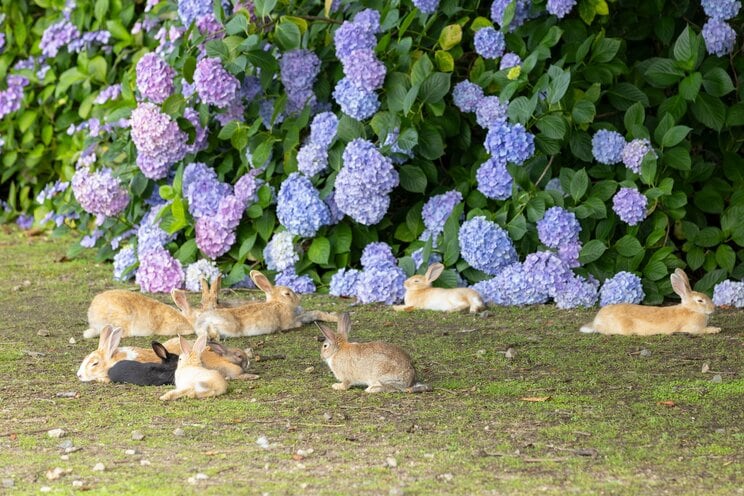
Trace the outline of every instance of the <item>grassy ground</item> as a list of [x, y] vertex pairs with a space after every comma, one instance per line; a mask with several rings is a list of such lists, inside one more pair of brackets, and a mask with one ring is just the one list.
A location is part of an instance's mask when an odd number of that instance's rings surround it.
[[[720, 335], [629, 338], [579, 334], [577, 328], [591, 319], [592, 311], [558, 311], [552, 306], [492, 309], [487, 317], [419, 312], [399, 314], [379, 305], [354, 307], [352, 335], [361, 340], [382, 339], [402, 345], [412, 353], [421, 379], [435, 387], [433, 393], [369, 395], [360, 390], [332, 391], [333, 377], [320, 359], [316, 328], [227, 342], [286, 358], [254, 363], [251, 370], [263, 377], [255, 382], [231, 382], [227, 395], [211, 400], [185, 400], [164, 404], [157, 397], [169, 388], [79, 383], [74, 371], [96, 343], [82, 339], [87, 305], [97, 292], [114, 287], [109, 268], [88, 258], [65, 261], [65, 242], [11, 231], [0, 234], [0, 491], [9, 494], [37, 493], [45, 485], [58, 495], [88, 489], [97, 494], [420, 494], [743, 494], [744, 398], [743, 359], [744, 311], [719, 311], [711, 323], [724, 329]], [[307, 309], [346, 310], [349, 302], [327, 297], [308, 297], [303, 300]], [[60, 427], [68, 433], [61, 440], [48, 437], [47, 430]], [[58, 467], [68, 472], [51, 481], [45, 473]], [[148, 338], [136, 338], [125, 343], [147, 346]], [[234, 293], [227, 298], [245, 299], [256, 293]], [[131, 439], [133, 430], [145, 434], [142, 440]], [[268, 439], [268, 449], [256, 442], [261, 437]], [[92, 470], [97, 463], [104, 463], [105, 471]], [[524, 401], [529, 396], [547, 401]], [[503, 353], [512, 347], [513, 359]], [[197, 472], [208, 476], [194, 481]], [[65, 454], [70, 445], [78, 450]]]

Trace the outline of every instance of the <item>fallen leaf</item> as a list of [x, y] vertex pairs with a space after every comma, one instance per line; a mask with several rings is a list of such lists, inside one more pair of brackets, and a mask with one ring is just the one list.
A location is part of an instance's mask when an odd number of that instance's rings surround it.
[[550, 400], [551, 398], [550, 396], [546, 396], [544, 397], [524, 397], [520, 398], [520, 400], [528, 402], [544, 402]]
[[676, 405], [675, 401], [667, 400], [665, 401], [660, 401], [656, 404], [663, 406], [670, 407], [675, 407]]

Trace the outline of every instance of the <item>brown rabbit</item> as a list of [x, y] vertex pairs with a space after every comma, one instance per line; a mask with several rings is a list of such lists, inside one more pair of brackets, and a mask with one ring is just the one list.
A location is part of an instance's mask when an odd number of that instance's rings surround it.
[[[205, 368], [216, 370], [220, 372], [226, 379], [247, 379], [251, 380], [258, 379], [258, 375], [246, 373], [250, 363], [245, 352], [237, 348], [227, 348], [216, 342], [210, 341], [201, 356], [202, 362]], [[180, 337], [174, 337], [163, 343], [163, 345], [168, 352], [179, 354], [181, 350], [180, 343]]]
[[151, 362], [158, 363], [162, 361], [151, 348], [123, 347], [118, 347], [122, 337], [122, 329], [107, 325], [101, 330], [98, 348], [85, 357], [77, 372], [78, 379], [84, 382], [96, 381], [106, 383], [110, 382], [108, 371], [116, 362], [123, 360], [135, 360], [143, 362]]
[[220, 308], [200, 313], [195, 322], [195, 329], [198, 336], [206, 335], [211, 339], [217, 340], [221, 337], [252, 336], [272, 333], [282, 330], [286, 330], [300, 327], [305, 323], [320, 319], [336, 320], [337, 316], [324, 312], [303, 312], [299, 305], [300, 299], [294, 291], [285, 286], [273, 286], [266, 277], [258, 271], [254, 270], [249, 273], [251, 278], [258, 287], [266, 293], [266, 302], [250, 302], [236, 307]]
[[205, 351], [207, 342], [206, 336], [199, 336], [193, 346], [183, 337], [179, 337], [181, 352], [175, 375], [175, 383], [176, 389], [167, 392], [160, 396], [160, 400], [166, 401], [178, 399], [182, 397], [197, 398], [206, 398], [220, 395], [225, 393], [227, 389], [227, 383], [224, 377], [218, 371], [205, 368], [201, 360], [201, 354]]
[[468, 309], [470, 313], [476, 313], [485, 309], [484, 303], [479, 293], [471, 288], [438, 288], [432, 287], [432, 283], [441, 275], [445, 267], [440, 263], [435, 263], [429, 266], [425, 275], [415, 275], [407, 279], [404, 283], [405, 290], [404, 305], [397, 305], [393, 307], [397, 312], [415, 308], [439, 311], [456, 312]]
[[616, 304], [608, 305], [600, 309], [592, 323], [583, 326], [580, 330], [585, 333], [593, 333], [648, 336], [659, 334], [670, 334], [678, 332], [694, 334], [710, 334], [720, 332], [720, 327], [707, 327], [708, 317], [714, 310], [714, 305], [711, 299], [706, 295], [692, 290], [685, 272], [678, 268], [670, 277], [673, 289], [681, 298], [681, 303], [673, 306], [661, 307], [646, 306], [631, 304]]
[[339, 382], [332, 385], [333, 389], [346, 390], [355, 385], [367, 386], [365, 391], [370, 393], [403, 391], [416, 392], [430, 390], [428, 386], [421, 384], [414, 385], [415, 371], [410, 357], [401, 347], [383, 342], [357, 343], [348, 341], [348, 335], [351, 325], [349, 313], [342, 313], [338, 320], [338, 332], [334, 333], [329, 327], [318, 324], [326, 339], [321, 347], [321, 357], [327, 364]]

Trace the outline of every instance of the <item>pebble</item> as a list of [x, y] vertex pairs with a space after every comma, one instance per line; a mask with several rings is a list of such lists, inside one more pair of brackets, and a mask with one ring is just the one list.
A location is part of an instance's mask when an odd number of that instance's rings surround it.
[[484, 349], [480, 349], [476, 351], [476, 355], [479, 357], [481, 357], [485, 356], [486, 352], [486, 350]]
[[143, 466], [150, 466], [151, 464], [151, 462], [150, 461], [146, 459], [142, 459], [141, 461], [140, 459], [140, 465]]
[[65, 454], [64, 455], [60, 455], [60, 460], [65, 461], [69, 461], [70, 458], [69, 455]]
[[650, 350], [643, 348], [645, 349], [641, 349], [639, 354], [640, 354], [641, 357], [649, 357], [653, 354], [652, 353]]
[[2, 487], [5, 488], [13, 488], [14, 486], [14, 481], [13, 479], [5, 478], [6, 479], [2, 479]]
[[314, 450], [313, 448], [309, 448], [307, 449], [298, 449], [296, 453], [300, 456], [302, 457], [306, 457], [314, 452]]
[[132, 431], [131, 439], [134, 440], [138, 441], [144, 439], [145, 436], [139, 431]]
[[40, 487], [40, 492], [46, 493], [51, 491], [52, 489], [51, 487], [47, 486], [44, 486]]
[[63, 437], [66, 433], [67, 432], [60, 428], [54, 428], [56, 429], [52, 429], [47, 432], [48, 436], [52, 438], [59, 438]]
[[173, 431], [173, 435], [176, 436], [181, 437], [185, 436], [185, 431], [181, 428], [177, 428]]
[[509, 347], [506, 351], [505, 354], [505, 358], [510, 359], [514, 358], [516, 355], [516, 350], [513, 348]]
[[84, 482], [79, 480], [75, 480], [73, 481], [72, 482], [72, 486], [78, 488], [82, 487], [84, 483], [82, 483]]
[[326, 421], [331, 421], [333, 417], [331, 413], [325, 412], [323, 416]]
[[396, 487], [394, 487], [389, 490], [388, 495], [391, 496], [403, 496], [404, 492], [402, 488]]
[[270, 443], [269, 445], [269, 441], [266, 436], [261, 436], [257, 438], [256, 442], [261, 448], [265, 449], [269, 449]]
[[73, 344], [72, 345], [76, 344], [76, 341], [74, 337], [70, 337], [69, 340], [69, 344]]
[[65, 440], [58, 444], [58, 447], [61, 449], [67, 449], [73, 447], [73, 443], [72, 440], [68, 439]]
[[126, 451], [125, 449], [125, 454], [128, 455], [133, 455], [137, 454], [136, 450], [132, 449], [127, 449]]
[[92, 468], [93, 471], [97, 471], [101, 472], [105, 471], [105, 466], [104, 464], [99, 462]]
[[391, 468], [396, 468], [398, 465], [397, 460], [393, 457], [387, 457], [386, 460], [386, 465]]
[[703, 364], [701, 369], [701, 373], [705, 374], [706, 373], [710, 371], [710, 367], [708, 363], [707, 362]]
[[37, 335], [42, 337], [46, 337], [50, 336], [50, 331], [46, 329], [41, 329], [37, 331]]
[[438, 479], [446, 482], [450, 482], [453, 480], [454, 476], [450, 473], [445, 473], [437, 476]]
[[716, 374], [711, 378], [711, 382], [714, 383], [722, 383], [722, 376], [718, 374]]
[[305, 373], [310, 373], [314, 372], [315, 368], [316, 367], [310, 366], [305, 369]]

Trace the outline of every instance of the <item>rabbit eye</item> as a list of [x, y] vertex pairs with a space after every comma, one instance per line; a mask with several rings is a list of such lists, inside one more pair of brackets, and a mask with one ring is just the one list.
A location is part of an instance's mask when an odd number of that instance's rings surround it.
[[324, 350], [326, 348], [328, 348], [328, 346], [329, 346], [326, 342], [323, 346]]
[[92, 362], [91, 366], [97, 366], [99, 363], [99, 361], [96, 361]]

